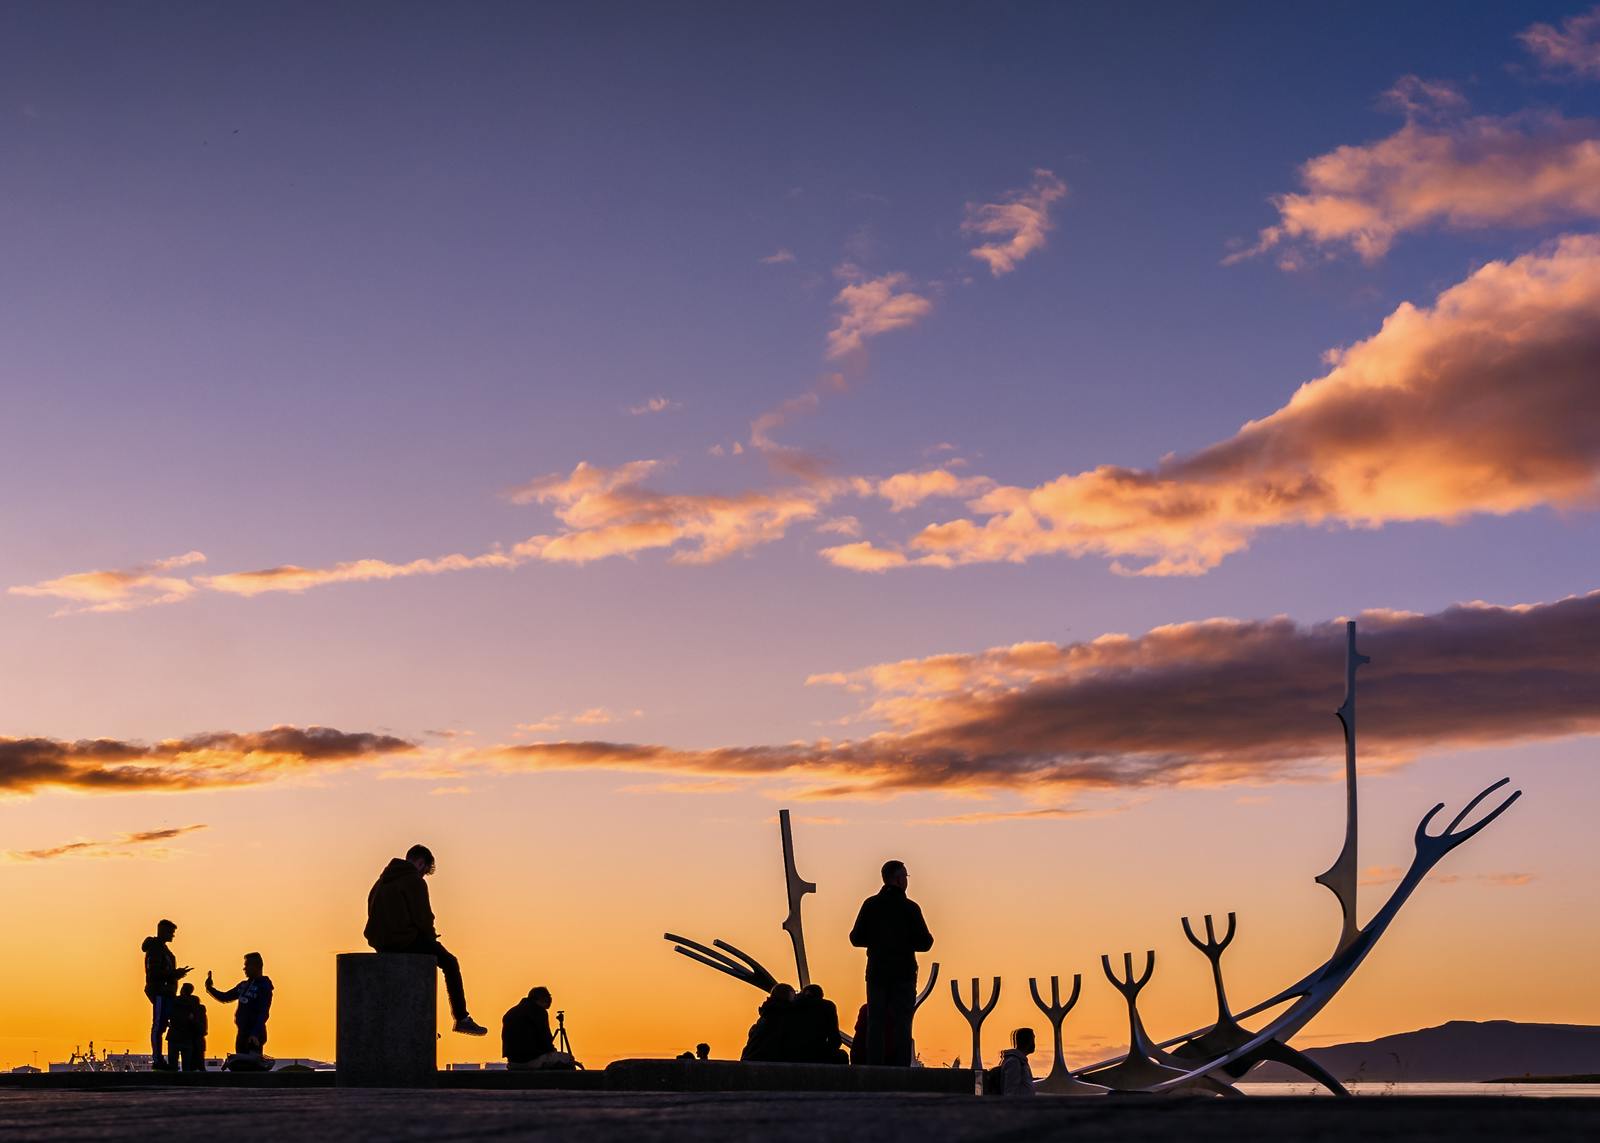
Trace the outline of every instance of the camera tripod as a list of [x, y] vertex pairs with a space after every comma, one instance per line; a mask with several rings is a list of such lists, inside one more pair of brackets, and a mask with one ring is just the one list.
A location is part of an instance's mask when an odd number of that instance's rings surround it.
[[555, 1050], [574, 1057], [574, 1067], [578, 1070], [583, 1070], [582, 1064], [577, 1062], [574, 1055], [564, 1021], [564, 1010], [557, 1010], [556, 1015], [556, 1029], [554, 1037], [554, 1046]]

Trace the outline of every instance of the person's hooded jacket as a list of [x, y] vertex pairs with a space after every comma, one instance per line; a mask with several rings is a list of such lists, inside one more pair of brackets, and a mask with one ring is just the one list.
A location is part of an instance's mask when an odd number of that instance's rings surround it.
[[155, 935], [143, 939], [141, 950], [144, 954], [145, 990], [147, 997], [153, 999], [159, 996], [172, 997], [177, 995], [178, 977], [176, 959], [168, 944]]
[[1027, 1054], [1016, 1048], [1008, 1048], [1003, 1051], [1001, 1057], [1001, 1094], [1007, 1096], [1032, 1096], [1036, 1094], [1030, 1062]]
[[394, 858], [384, 869], [369, 893], [367, 923], [363, 934], [369, 945], [377, 951], [403, 951], [423, 942], [437, 939], [427, 886], [422, 875], [412, 863], [401, 858]]

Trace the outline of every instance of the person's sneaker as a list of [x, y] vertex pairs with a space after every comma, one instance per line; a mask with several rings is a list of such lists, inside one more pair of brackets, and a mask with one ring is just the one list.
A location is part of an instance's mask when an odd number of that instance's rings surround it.
[[455, 1020], [453, 1027], [453, 1032], [474, 1036], [483, 1036], [487, 1034], [488, 1029], [478, 1024], [469, 1016], [463, 1016]]

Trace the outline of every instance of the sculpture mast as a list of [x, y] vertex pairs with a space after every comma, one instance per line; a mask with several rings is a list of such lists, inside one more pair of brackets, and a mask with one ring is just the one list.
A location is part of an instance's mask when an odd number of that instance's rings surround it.
[[1346, 689], [1343, 701], [1336, 713], [1343, 727], [1345, 746], [1345, 772], [1347, 791], [1347, 822], [1343, 848], [1329, 869], [1314, 879], [1334, 893], [1342, 909], [1342, 928], [1336, 952], [1341, 951], [1352, 943], [1358, 934], [1357, 912], [1358, 842], [1358, 802], [1356, 760], [1356, 728], [1355, 709], [1357, 668], [1371, 660], [1356, 650], [1356, 621], [1346, 623], [1347, 639], [1345, 669]]
[[811, 984], [802, 928], [802, 903], [805, 894], [815, 892], [816, 885], [802, 879], [796, 871], [789, 809], [781, 809], [779, 813], [787, 894], [789, 909], [782, 927], [790, 936], [794, 949], [799, 987], [803, 988]]

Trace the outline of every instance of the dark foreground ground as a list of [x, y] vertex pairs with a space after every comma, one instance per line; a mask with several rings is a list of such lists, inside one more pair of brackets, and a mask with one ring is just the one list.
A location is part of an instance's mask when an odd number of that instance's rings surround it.
[[674, 1094], [533, 1091], [289, 1090], [201, 1088], [110, 1091], [0, 1091], [0, 1139], [63, 1141], [159, 1138], [170, 1143], [206, 1140], [608, 1140], [805, 1141], [862, 1139], [875, 1143], [983, 1140], [1166, 1141], [1404, 1140], [1408, 1143], [1600, 1139], [1600, 1099], [1542, 1099], [1502, 1097], [1261, 1098], [1242, 1100], [1003, 1100], [941, 1095], [732, 1093]]

